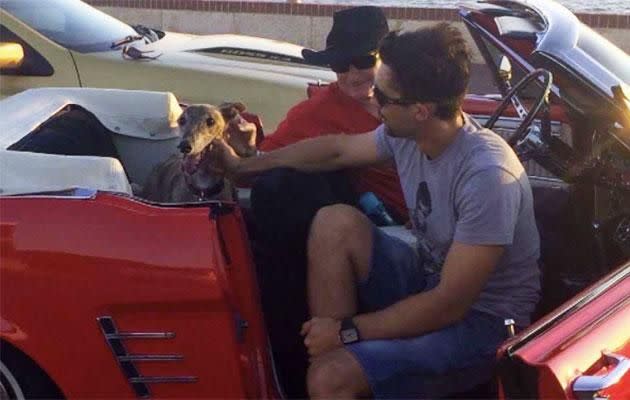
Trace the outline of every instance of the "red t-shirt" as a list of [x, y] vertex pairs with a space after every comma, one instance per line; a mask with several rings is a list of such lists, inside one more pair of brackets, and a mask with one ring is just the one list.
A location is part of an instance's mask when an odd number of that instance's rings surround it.
[[[302, 102], [292, 108], [273, 134], [266, 136], [258, 148], [264, 151], [268, 151], [283, 147], [301, 140], [336, 133], [357, 134], [371, 131], [379, 126], [380, 121], [368, 112], [355, 100], [347, 96], [334, 83], [327, 86], [317, 88], [309, 99]], [[372, 191], [384, 202], [389, 210], [398, 218], [406, 219], [408, 213], [396, 171], [392, 162], [387, 162], [381, 166], [363, 168], [350, 171], [357, 193]]]

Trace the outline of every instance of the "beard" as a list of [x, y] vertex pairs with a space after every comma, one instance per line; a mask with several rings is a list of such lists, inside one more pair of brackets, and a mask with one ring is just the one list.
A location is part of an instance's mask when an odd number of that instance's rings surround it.
[[388, 136], [396, 138], [404, 137], [405, 135], [400, 130], [389, 125], [386, 120], [383, 119], [382, 121], [385, 127], [385, 134]]
[[382, 118], [382, 123], [384, 124], [385, 130], [385, 134], [390, 137], [395, 138], [403, 139], [412, 140], [416, 137], [416, 131], [414, 130], [397, 127], [393, 127], [386, 122], [388, 121]]

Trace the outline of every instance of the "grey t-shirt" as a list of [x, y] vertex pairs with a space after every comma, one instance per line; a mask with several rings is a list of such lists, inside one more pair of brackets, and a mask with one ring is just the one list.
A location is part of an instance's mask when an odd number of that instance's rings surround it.
[[540, 295], [540, 282], [537, 261], [539, 257], [539, 236], [534, 218], [532, 192], [526, 172], [515, 154], [503, 139], [491, 131], [480, 127], [466, 115], [466, 123], [446, 150], [435, 159], [428, 159], [413, 140], [388, 136], [386, 127], [382, 125], [375, 131], [379, 155], [391, 158], [395, 161], [415, 234], [418, 240], [418, 250], [423, 261], [423, 268], [428, 271], [440, 271], [452, 241], [473, 245], [504, 245], [505, 252], [472, 308], [503, 318], [513, 318], [520, 327], [527, 325]]

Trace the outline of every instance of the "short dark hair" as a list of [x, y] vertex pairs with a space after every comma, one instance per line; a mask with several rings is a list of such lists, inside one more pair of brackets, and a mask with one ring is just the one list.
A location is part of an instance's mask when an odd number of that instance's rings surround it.
[[393, 31], [386, 35], [381, 42], [379, 51], [382, 62], [390, 67], [394, 73], [395, 83], [403, 98], [409, 100], [415, 100], [421, 102], [433, 102], [437, 104], [436, 117], [443, 119], [450, 119], [456, 116], [457, 110], [461, 107], [467, 88], [470, 76], [470, 51], [462, 34], [458, 29], [446, 23], [441, 23], [431, 27], [404, 32]]

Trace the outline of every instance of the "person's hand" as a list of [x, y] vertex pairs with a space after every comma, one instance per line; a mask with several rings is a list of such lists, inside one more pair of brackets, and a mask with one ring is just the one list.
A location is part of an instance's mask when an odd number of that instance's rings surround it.
[[257, 129], [255, 124], [247, 121], [239, 114], [232, 118], [226, 126], [224, 133], [227, 142], [240, 157], [249, 157], [256, 154], [256, 137]]
[[340, 321], [332, 318], [324, 318], [314, 317], [302, 325], [301, 334], [304, 338], [304, 343], [310, 356], [315, 357], [329, 351], [342, 346], [339, 334], [341, 323]]
[[236, 153], [234, 149], [224, 140], [220, 138], [216, 138], [209, 146], [209, 148], [205, 153], [201, 162], [200, 168], [202, 168], [209, 174], [213, 176], [227, 176], [233, 179], [241, 159]]

